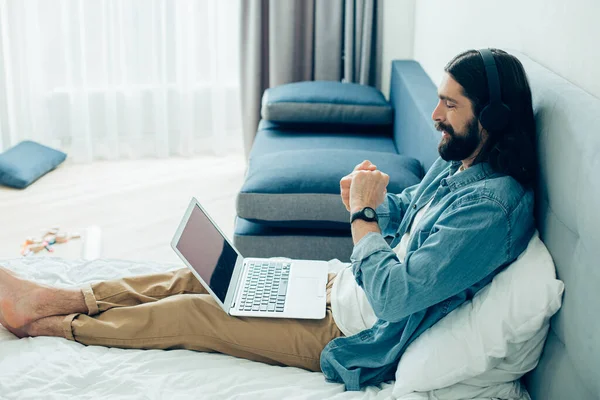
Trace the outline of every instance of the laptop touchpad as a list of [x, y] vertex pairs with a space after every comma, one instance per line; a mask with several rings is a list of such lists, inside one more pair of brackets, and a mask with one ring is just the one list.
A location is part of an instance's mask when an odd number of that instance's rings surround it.
[[303, 295], [309, 297], [317, 297], [319, 294], [319, 284], [318, 279], [310, 278], [298, 277], [296, 281], [297, 291]]

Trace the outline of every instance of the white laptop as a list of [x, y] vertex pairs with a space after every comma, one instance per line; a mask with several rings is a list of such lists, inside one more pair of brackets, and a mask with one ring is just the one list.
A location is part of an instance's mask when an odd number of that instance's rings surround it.
[[227, 314], [237, 316], [309, 319], [321, 319], [325, 317], [326, 305], [327, 262], [310, 260], [294, 260], [283, 258], [244, 258], [231, 244], [195, 198], [192, 199], [170, 245]]

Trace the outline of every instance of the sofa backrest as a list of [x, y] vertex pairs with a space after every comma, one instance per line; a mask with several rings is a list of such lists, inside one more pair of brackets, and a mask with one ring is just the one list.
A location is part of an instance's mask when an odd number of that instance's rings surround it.
[[[555, 262], [558, 276], [565, 284], [563, 307], [552, 320], [551, 329], [539, 366], [524, 379], [533, 400], [600, 400], [600, 175], [600, 108], [600, 100], [592, 96], [521, 54], [510, 52], [521, 60], [527, 72], [532, 91], [536, 121], [540, 173], [536, 196], [536, 217], [539, 231]], [[416, 61], [393, 61], [392, 68], [390, 100], [394, 108], [394, 133], [398, 152], [419, 159], [426, 170], [437, 157], [437, 145], [441, 136], [433, 127], [431, 114], [437, 102], [437, 88]]]

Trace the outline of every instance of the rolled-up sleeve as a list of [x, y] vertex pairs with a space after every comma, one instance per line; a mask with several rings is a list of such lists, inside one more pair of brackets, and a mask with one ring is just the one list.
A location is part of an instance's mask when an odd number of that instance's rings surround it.
[[399, 194], [388, 193], [384, 202], [377, 208], [376, 212], [379, 218], [379, 227], [384, 237], [394, 235], [397, 231], [400, 224], [414, 197], [414, 196], [419, 186], [418, 184], [407, 188], [401, 193]]

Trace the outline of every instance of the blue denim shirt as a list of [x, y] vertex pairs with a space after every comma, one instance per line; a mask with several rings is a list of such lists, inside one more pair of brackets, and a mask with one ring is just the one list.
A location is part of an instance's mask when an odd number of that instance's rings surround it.
[[[374, 326], [353, 336], [333, 339], [322, 351], [319, 363], [327, 381], [344, 383], [347, 390], [358, 390], [362, 387], [393, 379], [399, 359], [409, 344], [422, 333], [475, 294], [525, 249], [534, 231], [533, 191], [523, 187], [512, 177], [494, 172], [487, 163], [477, 164], [454, 176], [461, 163], [437, 159], [420, 184], [408, 188], [399, 195], [389, 193], [385, 203], [377, 209], [382, 234], [369, 233], [355, 245], [351, 258], [353, 272], [357, 282], [363, 289], [378, 319]], [[418, 226], [413, 228], [405, 259], [399, 260], [393, 250], [409, 227], [417, 211], [431, 200], [431, 204]], [[394, 237], [389, 245], [383, 237]]]

